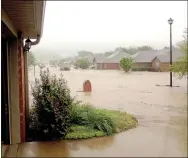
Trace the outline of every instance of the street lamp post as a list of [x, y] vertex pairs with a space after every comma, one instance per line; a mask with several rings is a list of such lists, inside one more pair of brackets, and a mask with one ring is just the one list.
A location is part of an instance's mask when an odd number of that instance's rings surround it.
[[[172, 64], [172, 25], [174, 20], [171, 18], [168, 20], [168, 22], [170, 26], [170, 67]], [[172, 87], [172, 72], [170, 68], [170, 87]]]

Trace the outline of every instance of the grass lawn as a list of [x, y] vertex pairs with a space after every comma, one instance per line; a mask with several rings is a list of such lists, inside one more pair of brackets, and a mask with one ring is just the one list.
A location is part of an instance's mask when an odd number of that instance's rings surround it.
[[[97, 109], [89, 105], [78, 104], [80, 105], [75, 105], [73, 114], [73, 120], [74, 124], [70, 127], [70, 131], [69, 132], [65, 137], [64, 139], [86, 139], [96, 137], [100, 137], [110, 135], [117, 133], [136, 127], [138, 123], [137, 119], [134, 116], [127, 113], [113, 110], [99, 109]], [[76, 116], [78, 118], [74, 118], [75, 116], [75, 115], [79, 115], [80, 116]], [[83, 115], [84, 112], [86, 112], [86, 115]], [[94, 116], [93, 118], [91, 117]]]

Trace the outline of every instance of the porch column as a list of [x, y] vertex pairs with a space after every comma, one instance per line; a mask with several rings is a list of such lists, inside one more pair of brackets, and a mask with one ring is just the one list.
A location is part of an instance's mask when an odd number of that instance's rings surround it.
[[24, 77], [25, 75], [24, 80], [25, 85], [24, 83], [25, 89], [25, 114], [26, 130], [26, 138], [27, 136], [28, 130], [29, 126], [28, 128], [29, 122], [29, 91], [28, 76], [28, 53], [30, 52], [25, 51], [23, 55], [24, 57]]
[[20, 115], [20, 132], [21, 142], [25, 142], [26, 138], [26, 130], [25, 113], [25, 82], [24, 84], [25, 79], [23, 78], [25, 78], [24, 71], [25, 73], [24, 66], [24, 58], [22, 44], [23, 40], [22, 33], [18, 33], [19, 42], [18, 47], [18, 68], [19, 84], [19, 99]]

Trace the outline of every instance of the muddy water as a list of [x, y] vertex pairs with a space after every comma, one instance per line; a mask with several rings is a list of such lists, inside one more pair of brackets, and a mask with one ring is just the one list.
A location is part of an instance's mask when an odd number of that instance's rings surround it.
[[[119, 156], [168, 156], [187, 156], [187, 83], [186, 79], [179, 80], [175, 78], [173, 80], [173, 84], [181, 87], [173, 87], [173, 88], [162, 86], [158, 87], [156, 84], [164, 85], [169, 84], [169, 73], [137, 72], [126, 74], [116, 71], [102, 71], [90, 70], [84, 71], [74, 70], [67, 72], [63, 72], [64, 76], [67, 80], [73, 96], [82, 101], [91, 103], [95, 106], [110, 109], [116, 109], [129, 112], [135, 115], [139, 121], [139, 125], [137, 128], [126, 131], [111, 137], [107, 137], [88, 140], [72, 141], [39, 142], [27, 143], [21, 145], [19, 149], [19, 156], [64, 156], [89, 157], [102, 156], [106, 157]], [[91, 80], [93, 92], [91, 93], [76, 92], [82, 90], [82, 82], [87, 79]], [[56, 75], [60, 75], [59, 69], [51, 68], [51, 72], [55, 73]], [[29, 74], [31, 82], [33, 79], [33, 73], [31, 70]], [[39, 75], [39, 71], [36, 71], [36, 78]]]

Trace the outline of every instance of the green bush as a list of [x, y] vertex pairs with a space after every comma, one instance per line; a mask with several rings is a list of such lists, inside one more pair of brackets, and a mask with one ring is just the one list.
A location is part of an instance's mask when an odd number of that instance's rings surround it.
[[115, 133], [116, 128], [115, 127], [115, 123], [114, 121], [107, 112], [99, 109], [94, 108], [92, 105], [88, 104], [84, 104], [80, 102], [74, 102], [76, 103], [72, 104], [71, 111], [71, 124], [74, 124], [82, 126], [86, 126], [96, 130], [103, 131], [106, 135], [110, 135], [114, 133]]
[[60, 71], [70, 71], [70, 68], [68, 67], [60, 67]]
[[83, 69], [85, 69], [89, 68], [90, 64], [88, 60], [89, 59], [86, 59], [82, 58], [84, 59], [79, 59], [75, 62], [74, 66], [75, 64], [75, 67]]
[[70, 114], [71, 106], [73, 100], [70, 95], [70, 91], [65, 80], [62, 78], [56, 78], [56, 76], [51, 76], [48, 69], [46, 70], [48, 71], [42, 71], [41, 69], [40, 75], [40, 79], [36, 79], [35, 82], [34, 86], [32, 88], [33, 101], [33, 105], [32, 109], [30, 113], [30, 131], [35, 138], [32, 139], [35, 139], [44, 140], [61, 138], [65, 136], [67, 133], [69, 129], [70, 125], [70, 120], [71, 112]]
[[127, 58], [122, 58], [120, 61], [120, 65], [122, 69], [126, 72], [128, 72], [131, 68], [133, 64], [133, 59], [130, 57], [125, 57]]

